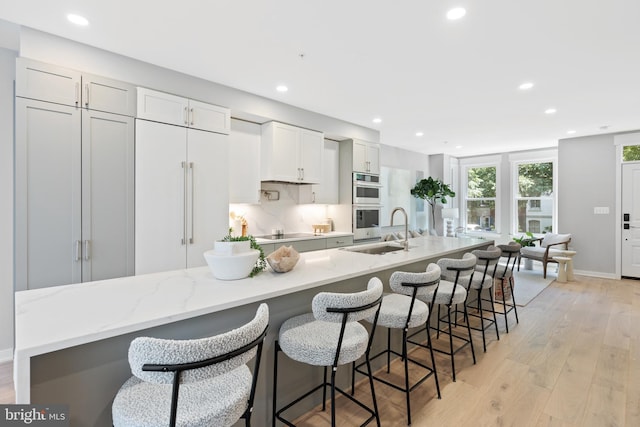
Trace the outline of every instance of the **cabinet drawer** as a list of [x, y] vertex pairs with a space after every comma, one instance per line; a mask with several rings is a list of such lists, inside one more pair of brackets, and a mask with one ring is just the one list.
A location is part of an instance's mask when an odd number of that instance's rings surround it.
[[305, 252], [326, 249], [326, 239], [317, 238], [319, 239], [302, 240], [300, 241], [289, 242], [294, 249], [299, 252]]
[[353, 244], [353, 236], [341, 236], [339, 237], [331, 237], [326, 239], [326, 245], [327, 249], [348, 246], [352, 246]]

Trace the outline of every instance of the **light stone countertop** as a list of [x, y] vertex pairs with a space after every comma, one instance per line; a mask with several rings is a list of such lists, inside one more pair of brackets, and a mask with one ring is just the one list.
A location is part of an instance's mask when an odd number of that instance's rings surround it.
[[373, 255], [350, 252], [343, 248], [301, 253], [299, 262], [292, 271], [282, 274], [273, 272], [270, 268], [256, 277], [232, 281], [215, 280], [208, 267], [188, 269], [16, 292], [15, 297], [15, 368], [14, 375], [17, 403], [28, 403], [30, 394], [30, 358], [39, 355], [144, 329], [220, 311], [371, 273], [397, 267], [424, 259], [441, 257], [464, 248], [472, 249], [490, 243], [486, 240], [471, 238], [452, 238], [428, 236], [409, 240], [411, 250], [393, 252], [382, 255]]

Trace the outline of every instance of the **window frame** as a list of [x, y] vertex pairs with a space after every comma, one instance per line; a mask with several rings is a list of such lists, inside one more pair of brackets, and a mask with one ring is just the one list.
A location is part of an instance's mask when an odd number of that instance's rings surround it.
[[[525, 233], [518, 230], [518, 202], [521, 200], [540, 200], [542, 205], [542, 200], [550, 200], [552, 208], [552, 218], [551, 222], [552, 232], [558, 229], [558, 211], [557, 207], [558, 179], [558, 163], [557, 152], [539, 152], [535, 153], [515, 153], [510, 155], [511, 169], [511, 193], [510, 197], [511, 209], [511, 235], [518, 236]], [[519, 166], [525, 164], [535, 164], [538, 163], [552, 163], [552, 175], [553, 173], [552, 193], [552, 197], [518, 197], [519, 189]], [[536, 234], [545, 234], [542, 231]]]
[[[460, 225], [465, 229], [464, 233], [468, 235], [497, 234], [501, 233], [501, 186], [501, 164], [500, 157], [496, 156], [493, 156], [481, 159], [475, 157], [472, 162], [466, 163], [461, 159], [460, 168], [462, 172], [461, 181], [461, 190], [462, 196], [460, 200], [460, 208], [462, 213], [460, 220]], [[469, 199], [468, 194], [468, 187], [469, 183], [468, 178], [469, 169], [478, 168], [484, 168], [487, 167], [496, 167], [496, 181], [495, 186], [496, 192], [494, 198], [484, 198], [480, 199], [476, 198]], [[478, 200], [494, 200], [495, 206], [495, 217], [494, 219], [495, 229], [490, 231], [484, 230], [467, 230], [467, 204], [469, 200], [473, 201]]]

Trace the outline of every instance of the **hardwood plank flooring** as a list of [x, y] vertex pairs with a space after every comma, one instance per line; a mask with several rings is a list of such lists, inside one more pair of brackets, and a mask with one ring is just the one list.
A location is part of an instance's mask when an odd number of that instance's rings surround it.
[[[411, 397], [413, 426], [532, 426], [537, 427], [640, 426], [640, 306], [640, 281], [625, 280], [619, 281], [577, 276], [577, 281], [563, 284], [554, 282], [525, 307], [519, 307], [520, 324], [516, 325], [510, 313], [510, 334], [505, 333], [504, 321], [499, 316], [500, 340], [496, 340], [494, 331], [487, 329], [487, 352], [483, 354], [480, 333], [474, 332], [477, 364], [473, 365], [469, 350], [462, 351], [456, 356], [457, 382], [452, 382], [448, 356], [436, 355], [442, 398], [437, 400], [434, 382], [431, 378], [414, 390]], [[383, 426], [397, 427], [406, 425], [404, 394], [376, 382], [377, 398]], [[346, 399], [338, 398], [339, 427], [358, 426], [365, 417], [364, 412]], [[0, 364], [0, 403], [13, 403], [12, 363]], [[313, 410], [295, 421], [299, 427], [328, 426], [330, 411]], [[367, 383], [361, 376], [355, 394], [366, 402], [370, 401]], [[394, 361], [390, 377], [402, 379], [402, 364]], [[414, 358], [428, 358], [428, 352], [417, 348], [412, 354]]]

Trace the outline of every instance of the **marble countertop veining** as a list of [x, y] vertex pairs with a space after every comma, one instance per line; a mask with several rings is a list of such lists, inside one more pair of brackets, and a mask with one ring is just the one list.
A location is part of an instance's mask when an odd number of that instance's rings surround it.
[[411, 249], [407, 252], [398, 251], [382, 255], [370, 255], [339, 249], [331, 249], [302, 253], [299, 262], [292, 271], [282, 274], [273, 272], [270, 268], [255, 277], [232, 281], [215, 280], [208, 267], [188, 269], [16, 292], [15, 297], [16, 359], [21, 359], [148, 328], [261, 301], [365, 274], [383, 270], [469, 248], [488, 244], [488, 240], [469, 238], [460, 239], [429, 236], [410, 240]]

